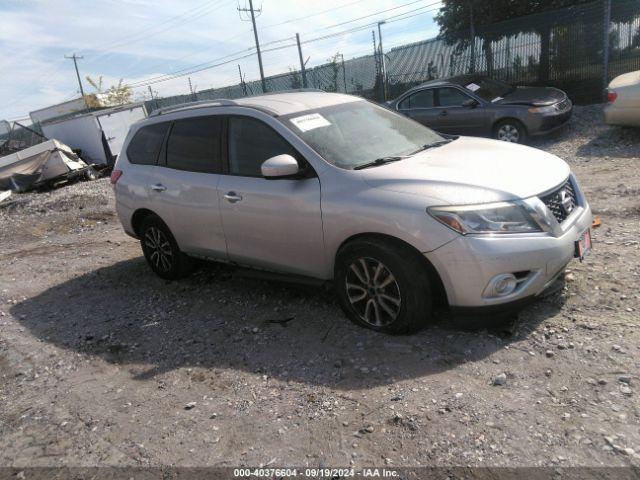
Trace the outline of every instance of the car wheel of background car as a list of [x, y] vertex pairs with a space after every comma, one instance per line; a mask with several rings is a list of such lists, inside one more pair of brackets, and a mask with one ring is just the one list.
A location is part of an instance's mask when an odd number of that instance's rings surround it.
[[376, 240], [357, 240], [340, 250], [336, 261], [335, 284], [341, 306], [349, 318], [357, 324], [378, 331], [395, 334], [410, 333], [423, 327], [429, 319], [432, 305], [431, 290], [427, 272], [417, 255], [408, 248], [398, 246], [391, 242]]
[[526, 140], [526, 129], [518, 120], [506, 119], [508, 120], [503, 120], [497, 123], [494, 129], [494, 137], [499, 140], [514, 143], [524, 143]]
[[140, 239], [143, 252], [146, 259], [153, 271], [162, 278], [172, 280], [180, 278], [189, 273], [191, 266], [191, 261], [185, 254], [181, 252], [174, 238], [169, 229], [159, 217], [155, 215], [149, 215], [143, 221], [140, 230]]

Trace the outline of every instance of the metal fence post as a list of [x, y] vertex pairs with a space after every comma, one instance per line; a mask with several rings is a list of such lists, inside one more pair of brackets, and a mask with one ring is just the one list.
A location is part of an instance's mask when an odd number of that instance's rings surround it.
[[603, 90], [602, 88], [603, 98], [605, 101], [607, 96], [606, 91], [608, 86], [610, 51], [610, 38], [609, 40], [611, 23], [611, 0], [603, 0], [604, 4], [603, 33]]

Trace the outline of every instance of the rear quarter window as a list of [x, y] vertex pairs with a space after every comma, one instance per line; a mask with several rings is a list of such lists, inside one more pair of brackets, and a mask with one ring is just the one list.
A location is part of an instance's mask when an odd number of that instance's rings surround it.
[[127, 149], [127, 157], [130, 163], [142, 165], [156, 165], [159, 154], [167, 131], [169, 127], [169, 123], [160, 123], [143, 127], [136, 132]]

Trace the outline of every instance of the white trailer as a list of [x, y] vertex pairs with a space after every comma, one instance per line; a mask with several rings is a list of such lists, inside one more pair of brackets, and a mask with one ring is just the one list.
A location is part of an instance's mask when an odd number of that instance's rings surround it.
[[107, 165], [112, 165], [120, 151], [125, 138], [131, 125], [147, 116], [143, 103], [126, 106], [100, 110], [44, 123], [41, 126], [43, 133], [47, 138], [60, 140], [74, 149], [80, 149], [82, 158], [88, 163]]
[[37, 110], [29, 113], [31, 120], [34, 124], [41, 123], [66, 115], [84, 111], [87, 108], [84, 100], [81, 96], [80, 98], [75, 99]]

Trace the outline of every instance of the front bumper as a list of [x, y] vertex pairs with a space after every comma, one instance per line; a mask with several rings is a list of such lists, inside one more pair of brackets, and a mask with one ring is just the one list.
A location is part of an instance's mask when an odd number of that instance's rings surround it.
[[[549, 233], [525, 234], [510, 234], [486, 236], [462, 236], [425, 255], [439, 273], [447, 294], [449, 304], [452, 308], [467, 307], [484, 307], [523, 302], [527, 299], [537, 296], [563, 272], [567, 264], [574, 258], [575, 242], [583, 232], [591, 227], [592, 217], [590, 208], [585, 201], [584, 206], [579, 206], [563, 224], [561, 233], [556, 236]], [[528, 272], [515, 291], [505, 296], [488, 298], [483, 296], [485, 288], [491, 279], [500, 273], [517, 273], [521, 275]]]
[[545, 135], [556, 131], [566, 126], [572, 115], [572, 105], [566, 112], [554, 113], [534, 115], [532, 119], [527, 122], [527, 127], [531, 136]]

